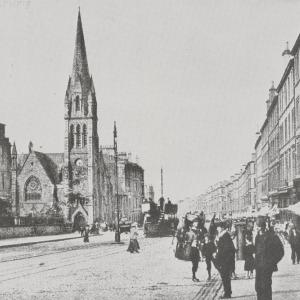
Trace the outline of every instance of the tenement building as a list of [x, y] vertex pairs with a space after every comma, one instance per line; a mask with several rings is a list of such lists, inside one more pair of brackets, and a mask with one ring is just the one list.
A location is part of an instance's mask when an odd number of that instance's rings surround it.
[[[142, 220], [142, 203], [145, 197], [144, 186], [144, 171], [142, 167], [136, 162], [132, 161], [130, 153], [122, 152], [118, 152], [118, 158], [117, 162], [118, 166], [118, 182], [116, 182], [116, 172], [115, 157], [113, 151], [113, 147], [102, 147], [103, 155], [105, 163], [108, 168], [110, 176], [114, 182], [112, 183], [113, 189], [113, 193], [115, 196], [118, 191], [119, 206], [120, 212], [120, 216], [129, 219], [130, 221], [141, 222]], [[116, 216], [116, 201], [111, 210], [115, 212], [114, 219]], [[118, 184], [118, 190], [116, 190], [116, 184]]]
[[[300, 63], [299, 59], [300, 45], [300, 35], [299, 35], [291, 51], [287, 48], [282, 54], [285, 60], [285, 68], [277, 87], [272, 84], [267, 101], [267, 110], [266, 117], [262, 125], [254, 147], [255, 153], [250, 162], [224, 186], [226, 197], [225, 212], [238, 215], [251, 210], [259, 210], [264, 206], [271, 208], [283, 208], [300, 201], [300, 110], [299, 106], [300, 98]], [[212, 197], [213, 193], [210, 188], [206, 194], [205, 207], [210, 214], [214, 210], [218, 213], [224, 213], [224, 206], [216, 205], [216, 200]], [[246, 173], [248, 173], [248, 179], [244, 178]]]
[[[115, 206], [116, 198], [114, 184], [116, 175], [110, 171], [110, 164], [105, 160], [105, 156], [99, 146], [97, 103], [96, 93], [93, 79], [89, 71], [87, 56], [80, 12], [78, 12], [77, 27], [72, 72], [68, 79], [67, 87], [64, 102], [64, 151], [60, 153], [44, 153], [34, 150], [33, 143], [29, 143], [28, 154], [18, 154], [17, 148], [14, 144], [11, 152], [9, 140], [5, 136], [4, 125], [0, 124], [0, 197], [9, 195], [12, 206], [12, 213], [17, 218], [29, 216], [45, 216], [53, 213], [61, 215], [66, 221], [78, 224], [84, 222], [91, 224], [96, 221], [105, 221], [109, 223], [114, 221]], [[144, 175], [143, 170], [139, 165], [125, 164], [125, 168], [130, 178], [130, 186], [134, 185], [134, 191], [127, 192], [131, 207], [132, 219], [137, 220], [139, 215], [139, 208], [143, 195]]]

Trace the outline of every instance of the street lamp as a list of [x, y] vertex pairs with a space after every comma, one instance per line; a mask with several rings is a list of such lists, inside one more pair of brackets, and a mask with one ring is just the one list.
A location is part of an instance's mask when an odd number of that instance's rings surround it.
[[116, 184], [116, 195], [117, 213], [117, 228], [115, 234], [115, 242], [120, 242], [120, 235], [119, 216], [119, 202], [118, 183], [118, 161], [117, 142], [117, 132], [116, 123], [114, 120], [114, 129], [113, 133], [114, 137], [114, 148], [115, 162], [115, 166]]

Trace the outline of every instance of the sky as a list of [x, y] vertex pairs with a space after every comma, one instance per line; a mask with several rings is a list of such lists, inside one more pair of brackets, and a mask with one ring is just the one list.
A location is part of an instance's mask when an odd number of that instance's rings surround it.
[[287, 41], [293, 45], [300, 31], [300, 2], [293, 0], [251, 0], [247, 1], [233, 0], [126, 0], [65, 1], [45, 0], [0, 0], [0, 123], [6, 123], [6, 132], [11, 142], [15, 142], [19, 153], [28, 151], [28, 143], [32, 140], [35, 150], [47, 152], [63, 152], [64, 132], [64, 98], [68, 80], [72, 67], [78, 7], [80, 6], [90, 72], [93, 77], [98, 103], [99, 131], [100, 145], [111, 145], [113, 141], [113, 121], [117, 121], [119, 150], [133, 153], [145, 170], [145, 185], [154, 185], [156, 197], [160, 196], [160, 167], [164, 169], [164, 195], [176, 201], [188, 196], [194, 196], [203, 193], [211, 185], [236, 173], [251, 159], [257, 132], [266, 117], [266, 101], [272, 80], [278, 85], [287, 61], [281, 55]]

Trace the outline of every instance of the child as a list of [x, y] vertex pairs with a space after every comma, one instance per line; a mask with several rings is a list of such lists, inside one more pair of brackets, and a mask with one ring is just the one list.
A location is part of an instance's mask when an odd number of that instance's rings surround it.
[[253, 244], [252, 240], [250, 236], [246, 236], [246, 241], [245, 239], [246, 244], [244, 248], [244, 257], [245, 259], [244, 270], [247, 271], [247, 276], [248, 278], [253, 277], [254, 263], [254, 259], [253, 255], [255, 251], [255, 248]]
[[206, 262], [208, 275], [208, 280], [211, 280], [211, 262], [213, 259], [213, 253], [217, 252], [216, 251], [216, 247], [213, 241], [210, 240], [208, 235], [205, 235], [204, 242], [202, 249], [202, 252]]

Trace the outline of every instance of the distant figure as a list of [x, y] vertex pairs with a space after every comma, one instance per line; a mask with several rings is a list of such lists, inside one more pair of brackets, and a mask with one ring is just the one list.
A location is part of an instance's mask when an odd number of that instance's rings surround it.
[[138, 253], [140, 248], [137, 238], [138, 236], [137, 227], [137, 223], [135, 222], [131, 224], [130, 235], [130, 240], [129, 245], [127, 251], [131, 252], [129, 253], [134, 253], [134, 252]]
[[[198, 250], [197, 239], [196, 234], [192, 235], [190, 235], [191, 239], [191, 249], [190, 256], [192, 263], [192, 270], [193, 276], [192, 280], [197, 282], [200, 280], [196, 277], [196, 273], [198, 269], [200, 259], [199, 248]], [[193, 227], [194, 230], [198, 228], [194, 227]]]
[[291, 248], [292, 253], [291, 254], [292, 263], [295, 264], [296, 260], [298, 265], [300, 261], [300, 235], [298, 231], [297, 233], [295, 226], [293, 225], [290, 230], [289, 235], [289, 241]]
[[90, 230], [89, 229], [89, 225], [86, 225], [84, 232], [84, 240], [82, 241], [86, 242], [84, 243], [89, 242], [89, 234]]
[[210, 224], [209, 229], [208, 231], [211, 239], [214, 240], [217, 234], [217, 227], [215, 223], [216, 214], [214, 212], [213, 218], [211, 220]]
[[272, 276], [273, 272], [278, 270], [277, 266], [278, 262], [283, 258], [284, 252], [283, 246], [278, 236], [277, 237], [273, 231], [266, 231], [266, 221], [262, 218], [258, 218], [257, 225], [259, 230], [255, 239], [255, 265], [256, 273], [255, 284], [255, 288], [257, 295], [257, 300], [272, 300]]
[[232, 291], [231, 288], [231, 275], [233, 268], [234, 263], [235, 265], [235, 248], [232, 240], [228, 232], [226, 222], [220, 222], [217, 227], [218, 231], [218, 235], [219, 239], [217, 245], [217, 253], [215, 259], [215, 264], [220, 274], [222, 281], [224, 293], [221, 299], [226, 299], [231, 298]]
[[82, 238], [84, 235], [85, 227], [84, 226], [80, 226], [80, 232]]
[[203, 247], [202, 245], [202, 253], [205, 258], [205, 260], [207, 268], [208, 276], [208, 280], [211, 280], [211, 263], [213, 259], [213, 255], [216, 251], [216, 247], [214, 242], [211, 240], [210, 239], [208, 235], [205, 235]]
[[254, 263], [254, 259], [253, 255], [255, 251], [255, 248], [253, 244], [251, 236], [246, 236], [244, 250], [244, 255], [245, 261], [244, 266], [244, 270], [247, 271], [247, 276], [248, 278], [253, 277]]

